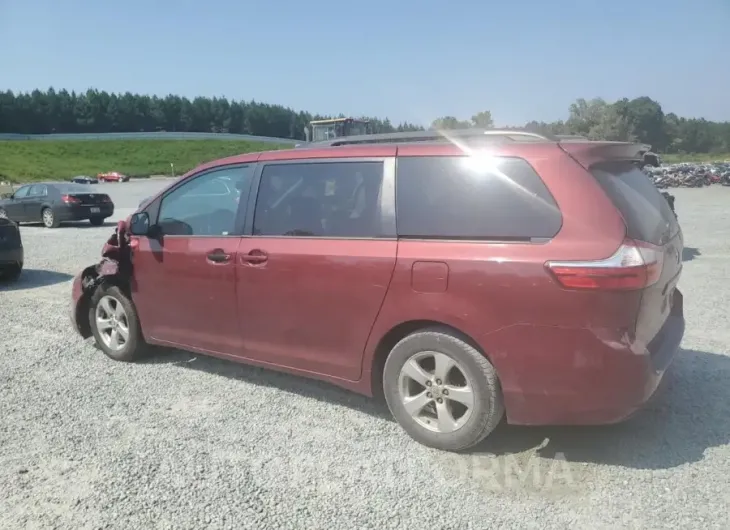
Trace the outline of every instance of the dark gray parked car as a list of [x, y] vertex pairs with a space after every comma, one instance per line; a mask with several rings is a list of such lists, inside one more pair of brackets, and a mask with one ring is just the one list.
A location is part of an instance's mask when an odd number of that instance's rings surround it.
[[59, 226], [61, 222], [70, 221], [89, 220], [93, 226], [101, 226], [105, 219], [113, 215], [114, 211], [114, 204], [107, 194], [95, 192], [86, 186], [80, 184], [59, 182], [49, 182], [22, 186], [12, 194], [0, 201], [0, 217], [9, 218], [16, 222], [40, 222], [49, 228], [54, 228]]

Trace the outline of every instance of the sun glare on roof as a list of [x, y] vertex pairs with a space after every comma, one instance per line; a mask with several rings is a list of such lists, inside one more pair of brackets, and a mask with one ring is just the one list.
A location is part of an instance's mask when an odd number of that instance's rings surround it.
[[491, 152], [479, 150], [481, 151], [473, 151], [463, 158], [463, 163], [465, 167], [471, 171], [481, 174], [488, 173], [497, 173], [504, 158], [494, 156]]

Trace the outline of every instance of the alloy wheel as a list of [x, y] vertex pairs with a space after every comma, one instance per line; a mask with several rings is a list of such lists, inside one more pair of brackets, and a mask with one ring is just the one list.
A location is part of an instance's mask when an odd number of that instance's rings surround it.
[[456, 431], [466, 423], [471, 415], [475, 401], [475, 393], [467, 378], [465, 370], [453, 358], [440, 352], [424, 351], [411, 356], [404, 364], [399, 375], [399, 391], [401, 402], [406, 411], [417, 424], [430, 431], [446, 434]]
[[42, 216], [43, 222], [46, 227], [50, 227], [53, 226], [54, 220], [54, 216], [52, 211], [48, 208], [47, 208], [43, 210]]
[[118, 351], [125, 347], [129, 339], [129, 323], [127, 315], [121, 302], [112, 296], [106, 295], [100, 299], [96, 307], [95, 316], [97, 329], [102, 340], [107, 347], [113, 351]]

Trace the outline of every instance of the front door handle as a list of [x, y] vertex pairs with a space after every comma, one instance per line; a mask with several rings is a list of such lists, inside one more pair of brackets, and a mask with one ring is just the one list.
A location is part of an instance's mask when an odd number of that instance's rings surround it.
[[232, 255], [225, 253], [223, 249], [218, 248], [208, 253], [207, 258], [210, 261], [214, 263], [224, 263], [230, 261]]
[[268, 255], [264, 252], [260, 250], [251, 250], [248, 254], [244, 254], [240, 255], [240, 259], [243, 264], [260, 264], [265, 263], [268, 259]]

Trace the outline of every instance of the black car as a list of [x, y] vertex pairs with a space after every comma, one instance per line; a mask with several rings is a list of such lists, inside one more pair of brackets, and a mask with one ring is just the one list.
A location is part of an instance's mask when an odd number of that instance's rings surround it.
[[97, 178], [88, 176], [76, 176], [71, 179], [71, 182], [79, 184], [96, 184], [99, 182]]
[[18, 224], [8, 219], [0, 217], [0, 282], [8, 280], [11, 281], [17, 280], [22, 271], [24, 258], [24, 252]]
[[0, 217], [6, 217], [17, 222], [42, 222], [47, 228], [54, 228], [59, 226], [61, 222], [68, 221], [89, 220], [93, 226], [101, 226], [105, 219], [113, 215], [114, 211], [114, 205], [110, 197], [106, 194], [96, 192], [83, 185], [73, 183], [49, 182], [22, 186], [6, 199], [0, 200]]

